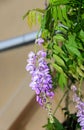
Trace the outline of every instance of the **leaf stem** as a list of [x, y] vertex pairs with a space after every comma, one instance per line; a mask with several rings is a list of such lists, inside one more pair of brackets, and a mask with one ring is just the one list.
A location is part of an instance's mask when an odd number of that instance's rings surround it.
[[68, 91], [68, 88], [64, 93], [58, 104], [53, 113], [54, 116], [61, 103], [66, 95]]

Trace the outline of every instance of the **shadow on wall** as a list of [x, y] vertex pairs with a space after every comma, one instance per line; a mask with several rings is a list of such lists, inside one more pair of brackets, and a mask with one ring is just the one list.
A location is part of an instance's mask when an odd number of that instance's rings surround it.
[[35, 113], [37, 111], [38, 111], [39, 107], [38, 103], [36, 103], [35, 99], [36, 101], [35, 97], [35, 95], [30, 102], [25, 108], [21, 114], [13, 124], [10, 128], [9, 130], [25, 130], [26, 123], [27, 125], [28, 123], [31, 119]]

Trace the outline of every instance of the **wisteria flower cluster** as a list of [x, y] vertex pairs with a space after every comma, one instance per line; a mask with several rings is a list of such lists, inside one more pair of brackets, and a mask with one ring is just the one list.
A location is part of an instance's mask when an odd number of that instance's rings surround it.
[[42, 105], [45, 103], [48, 97], [52, 98], [54, 96], [54, 92], [52, 90], [52, 78], [50, 74], [49, 73], [49, 68], [45, 59], [46, 55], [46, 52], [42, 50], [40, 51], [39, 51], [35, 54], [34, 52], [30, 52], [29, 56], [28, 54], [28, 59], [27, 61], [28, 63], [26, 67], [26, 70], [29, 71], [32, 77], [32, 83], [31, 81], [30, 86], [36, 93], [36, 99], [39, 104]]
[[73, 84], [72, 89], [74, 93], [73, 98], [73, 102], [77, 103], [76, 104], [76, 106], [75, 106], [77, 110], [77, 114], [78, 120], [77, 120], [81, 127], [81, 130], [84, 130], [84, 103], [81, 99], [77, 94], [77, 90], [76, 85], [75, 87]]

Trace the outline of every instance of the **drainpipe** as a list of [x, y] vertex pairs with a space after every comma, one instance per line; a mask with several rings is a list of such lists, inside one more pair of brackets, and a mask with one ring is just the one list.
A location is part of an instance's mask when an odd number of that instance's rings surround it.
[[0, 42], [0, 52], [13, 48], [25, 45], [30, 44], [35, 41], [37, 34], [37, 32], [33, 32], [33, 33], [26, 34], [18, 37], [13, 38], [3, 41]]

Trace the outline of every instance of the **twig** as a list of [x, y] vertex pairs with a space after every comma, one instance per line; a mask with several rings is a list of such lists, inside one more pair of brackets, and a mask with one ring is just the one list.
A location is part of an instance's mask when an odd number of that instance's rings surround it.
[[68, 91], [67, 89], [64, 94], [60, 100], [58, 104], [53, 113], [54, 116], [61, 103], [66, 95], [66, 94]]

